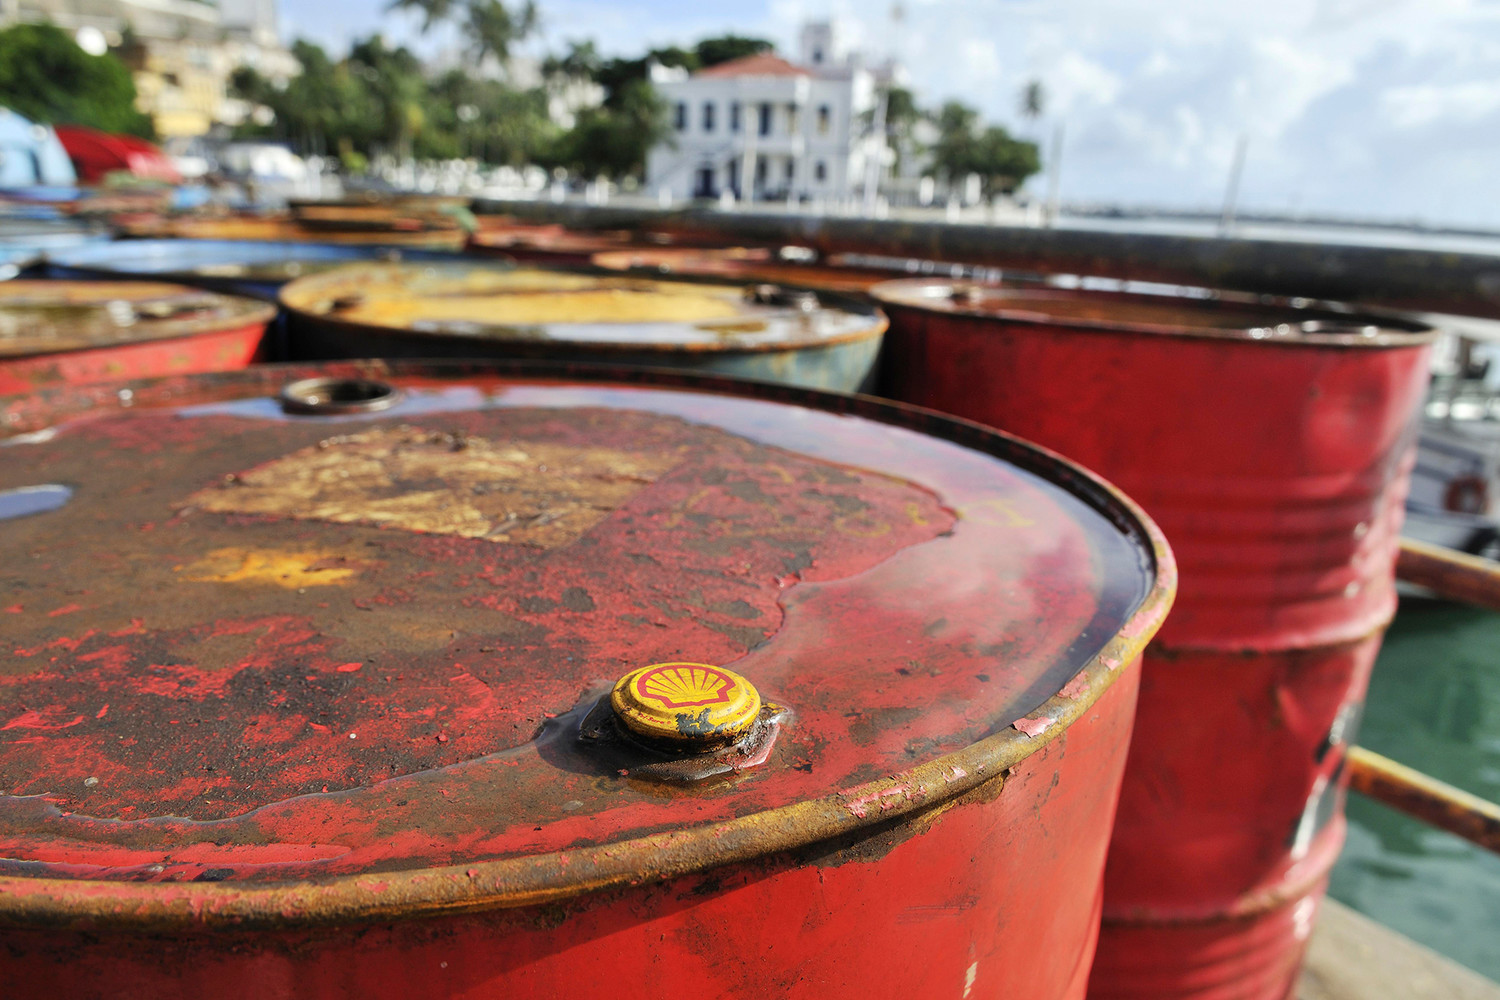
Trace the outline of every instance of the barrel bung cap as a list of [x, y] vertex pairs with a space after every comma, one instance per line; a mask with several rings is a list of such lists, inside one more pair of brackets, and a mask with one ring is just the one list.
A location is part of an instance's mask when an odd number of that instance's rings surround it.
[[611, 695], [611, 706], [629, 732], [645, 740], [683, 751], [706, 751], [736, 742], [752, 728], [763, 705], [759, 693], [746, 678], [718, 666], [686, 662], [651, 664], [628, 673], [617, 682]]

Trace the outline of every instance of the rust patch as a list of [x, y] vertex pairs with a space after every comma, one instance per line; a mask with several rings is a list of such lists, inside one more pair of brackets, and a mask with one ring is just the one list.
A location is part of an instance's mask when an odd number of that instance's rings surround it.
[[[217, 513], [255, 514], [380, 526], [551, 549], [575, 540], [678, 462], [676, 454], [643, 454], [602, 447], [585, 447], [539, 442], [497, 442], [403, 426], [327, 439], [194, 494], [187, 503]], [[210, 580], [287, 579], [282, 561], [250, 555], [242, 568]]]

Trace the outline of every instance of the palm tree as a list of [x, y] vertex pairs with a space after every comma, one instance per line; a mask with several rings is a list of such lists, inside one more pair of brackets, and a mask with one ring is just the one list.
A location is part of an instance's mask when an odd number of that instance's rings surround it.
[[1043, 115], [1045, 111], [1046, 97], [1043, 85], [1040, 80], [1032, 80], [1025, 85], [1022, 90], [1020, 105], [1021, 116], [1029, 122], [1033, 123]]
[[532, 34], [538, 27], [540, 18], [535, 0], [526, 0], [519, 4], [508, 5], [502, 0], [392, 0], [387, 9], [391, 11], [416, 11], [423, 15], [422, 32], [426, 33], [437, 24], [450, 23], [458, 24], [468, 38], [470, 51], [477, 63], [492, 54], [503, 66], [509, 58], [512, 47]]

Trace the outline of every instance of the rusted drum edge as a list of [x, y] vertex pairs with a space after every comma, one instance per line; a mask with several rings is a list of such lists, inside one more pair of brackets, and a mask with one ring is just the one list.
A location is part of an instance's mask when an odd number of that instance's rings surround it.
[[1167, 543], [1155, 525], [1129, 500], [1107, 483], [1050, 452], [979, 425], [873, 399], [678, 373], [522, 362], [405, 364], [361, 362], [342, 366], [276, 366], [199, 380], [169, 379], [49, 392], [40, 400], [0, 400], [7, 425], [31, 435], [5, 441], [13, 445], [47, 436], [46, 424], [90, 409], [172, 408], [191, 387], [208, 382], [208, 396], [194, 392], [194, 404], [221, 392], [224, 398], [244, 398], [248, 391], [269, 394], [291, 381], [345, 371], [412, 390], [465, 376], [576, 381], [687, 390], [811, 407], [826, 413], [859, 417], [936, 437], [1040, 476], [1102, 515], [1150, 561], [1150, 588], [1120, 629], [1061, 690], [999, 732], [956, 752], [831, 794], [722, 822], [586, 848], [413, 871], [381, 872], [255, 887], [236, 882], [170, 883], [147, 899], [130, 883], [93, 880], [39, 885], [36, 879], [0, 877], [0, 923], [27, 926], [123, 926], [138, 930], [180, 927], [290, 927], [523, 907], [611, 887], [655, 881], [794, 849], [865, 830], [918, 811], [938, 806], [986, 783], [1004, 781], [1008, 770], [1049, 744], [1088, 709], [1136, 658], [1164, 619], [1176, 589], [1176, 569]]
[[459, 252], [367, 244], [194, 239], [140, 239], [91, 244], [48, 254], [46, 271], [49, 276], [67, 279], [165, 281], [275, 301], [279, 287], [299, 277], [344, 263], [389, 260], [451, 262], [463, 260]]

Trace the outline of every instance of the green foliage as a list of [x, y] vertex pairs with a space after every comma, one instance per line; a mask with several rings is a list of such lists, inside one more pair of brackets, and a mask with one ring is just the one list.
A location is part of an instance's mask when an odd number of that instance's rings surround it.
[[597, 108], [586, 109], [580, 113], [574, 128], [560, 138], [550, 155], [543, 160], [547, 165], [563, 167], [587, 177], [606, 176], [617, 179], [642, 173], [646, 152], [668, 132], [665, 104], [647, 80], [630, 80], [610, 94], [610, 100]]
[[274, 124], [241, 128], [241, 135], [279, 138], [303, 154], [338, 154], [345, 163], [362, 163], [378, 152], [435, 159], [473, 156], [492, 163], [522, 164], [542, 157], [555, 140], [556, 129], [547, 118], [546, 94], [539, 90], [517, 90], [500, 81], [475, 77], [461, 70], [428, 81], [418, 58], [404, 47], [392, 47], [379, 35], [356, 42], [345, 59], [335, 62], [318, 46], [301, 40], [292, 47], [304, 70], [283, 88], [277, 88], [247, 67], [235, 71], [231, 83], [233, 94], [272, 110]]
[[153, 134], [151, 119], [135, 109], [136, 91], [128, 68], [114, 55], [92, 56], [82, 50], [66, 32], [50, 24], [22, 24], [0, 31], [0, 103], [36, 122], [48, 124], [77, 124], [113, 133], [124, 133], [150, 138]]
[[1040, 171], [1039, 151], [1035, 143], [1014, 138], [1004, 127], [993, 125], [980, 129], [978, 112], [958, 101], [949, 101], [933, 117], [941, 135], [932, 149], [934, 168], [951, 182], [959, 182], [969, 174], [979, 174], [986, 194], [1011, 193], [1028, 178]]
[[1031, 80], [1023, 87], [1020, 100], [1020, 110], [1023, 117], [1030, 121], [1034, 121], [1044, 114], [1046, 106], [1046, 94], [1042, 83], [1038, 80]]
[[768, 40], [728, 34], [701, 40], [694, 49], [699, 68], [704, 68], [747, 56], [774, 51], [774, 44]]
[[415, 150], [416, 156], [434, 158], [475, 157], [485, 162], [518, 166], [548, 156], [559, 132], [547, 117], [547, 95], [539, 89], [517, 90], [497, 81], [476, 78], [462, 70], [452, 70], [430, 85], [427, 127], [418, 139]]
[[534, 0], [526, 0], [518, 4], [507, 4], [499, 0], [393, 0], [387, 9], [420, 12], [423, 17], [422, 31], [426, 32], [440, 23], [453, 23], [468, 41], [470, 52], [477, 62], [492, 54], [503, 64], [509, 57], [512, 47], [533, 34], [539, 26], [539, 12]]

